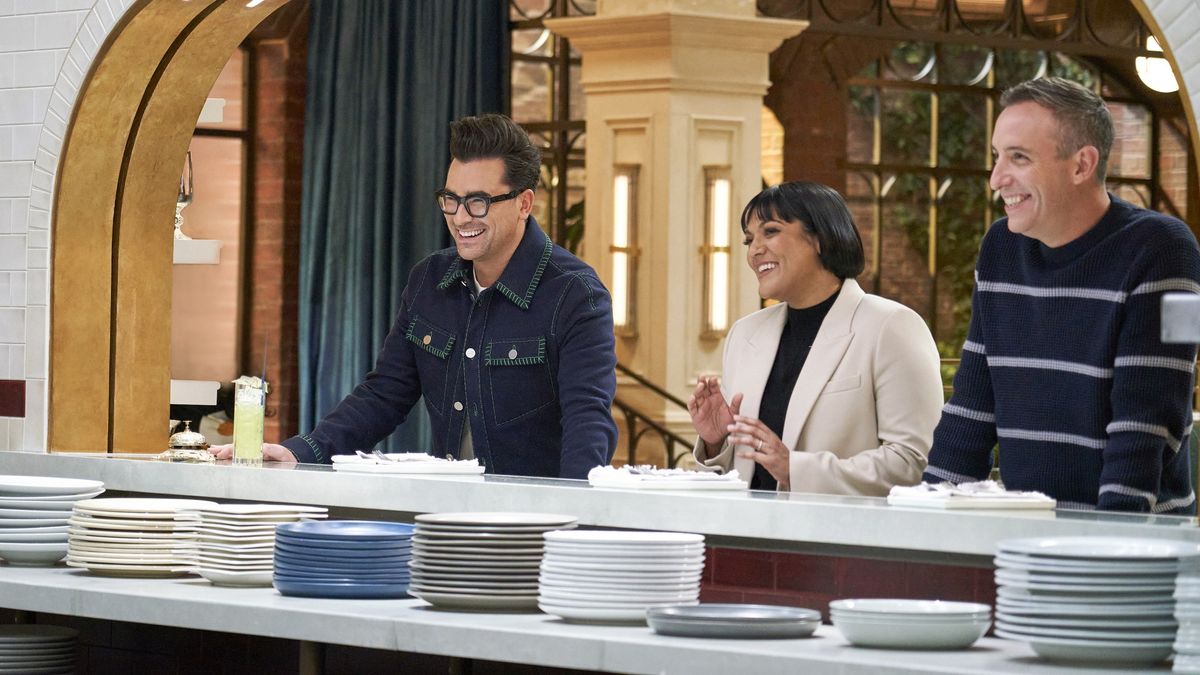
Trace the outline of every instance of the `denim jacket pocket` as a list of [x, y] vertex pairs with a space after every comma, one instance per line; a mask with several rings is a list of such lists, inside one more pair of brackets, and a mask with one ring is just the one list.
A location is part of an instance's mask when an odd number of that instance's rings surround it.
[[449, 367], [448, 359], [455, 343], [455, 336], [414, 313], [405, 335], [407, 340], [418, 347], [416, 362], [426, 406], [434, 413], [440, 415], [443, 410]]
[[556, 399], [554, 382], [546, 356], [545, 337], [530, 337], [526, 338], [503, 338], [490, 341], [486, 344], [484, 358], [495, 421], [498, 426], [515, 420], [552, 403]]

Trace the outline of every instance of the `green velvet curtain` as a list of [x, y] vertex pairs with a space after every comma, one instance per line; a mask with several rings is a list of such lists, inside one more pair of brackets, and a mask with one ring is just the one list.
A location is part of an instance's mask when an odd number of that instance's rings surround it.
[[[301, 231], [299, 346], [301, 431], [311, 430], [369, 371], [395, 316], [410, 267], [429, 253], [450, 244], [441, 215], [434, 206], [433, 191], [443, 186], [448, 161], [448, 122], [461, 116], [502, 110], [507, 96], [509, 39], [506, 0], [315, 0], [311, 6]], [[428, 419], [419, 404], [402, 426], [381, 447], [389, 451], [423, 451], [429, 447]]]

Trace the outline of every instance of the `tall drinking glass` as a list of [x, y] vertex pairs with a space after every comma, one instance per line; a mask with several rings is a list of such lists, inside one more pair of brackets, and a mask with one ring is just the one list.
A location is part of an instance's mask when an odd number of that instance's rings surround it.
[[234, 381], [235, 387], [234, 424], [234, 464], [261, 465], [263, 459], [262, 448], [263, 442], [266, 383], [258, 377], [243, 376]]

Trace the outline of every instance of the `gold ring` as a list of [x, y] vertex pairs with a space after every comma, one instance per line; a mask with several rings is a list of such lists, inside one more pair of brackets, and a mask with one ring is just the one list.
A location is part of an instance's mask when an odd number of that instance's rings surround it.
[[758, 440], [758, 444], [757, 449], [761, 452], [763, 445], [763, 439], [759, 438]]

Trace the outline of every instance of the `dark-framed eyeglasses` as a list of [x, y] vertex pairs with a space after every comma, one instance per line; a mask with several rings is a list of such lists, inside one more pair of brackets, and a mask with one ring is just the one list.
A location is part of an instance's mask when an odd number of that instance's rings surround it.
[[500, 195], [472, 194], [462, 197], [442, 188], [434, 193], [441, 211], [448, 215], [453, 215], [458, 212], [460, 205], [465, 205], [467, 212], [471, 217], [478, 218], [486, 217], [492, 204], [512, 199], [519, 195], [524, 190], [514, 190]]

